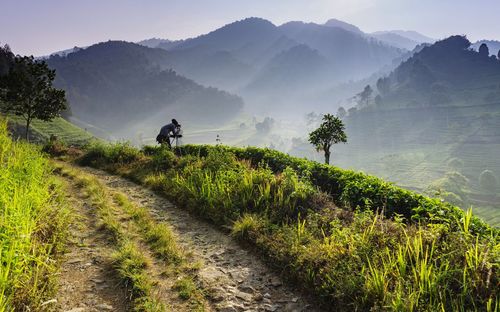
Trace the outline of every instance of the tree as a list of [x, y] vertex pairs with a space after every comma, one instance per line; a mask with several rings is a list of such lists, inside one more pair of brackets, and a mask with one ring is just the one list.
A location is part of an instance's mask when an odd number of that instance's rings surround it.
[[325, 163], [329, 165], [330, 159], [330, 149], [332, 145], [342, 142], [343, 143], [347, 142], [347, 136], [344, 131], [345, 129], [344, 125], [341, 119], [330, 114], [323, 115], [323, 122], [316, 130], [312, 131], [309, 135], [309, 142], [315, 146], [318, 151], [323, 150], [325, 157]]
[[484, 43], [480, 45], [479, 49], [479, 53], [482, 57], [483, 56], [489, 57], [489, 50], [488, 46]]
[[45, 121], [49, 121], [60, 115], [61, 111], [65, 110], [67, 106], [66, 104], [65, 91], [54, 88], [52, 84], [55, 78], [55, 71], [50, 69], [44, 61], [35, 61], [33, 57], [17, 56], [7, 75], [3, 76], [2, 79], [5, 90], [3, 97], [5, 102], [2, 106], [2, 111], [20, 116], [26, 121], [26, 140], [29, 140], [29, 130], [32, 120], [36, 118]]
[[340, 106], [338, 109], [337, 114], [336, 114], [338, 118], [343, 119], [347, 114], [347, 112], [344, 107]]
[[492, 171], [488, 170], [484, 170], [480, 175], [479, 178], [479, 182], [482, 189], [492, 193], [495, 193], [497, 188], [497, 180], [495, 176]]
[[367, 85], [362, 92], [358, 93], [356, 96], [356, 97], [358, 100], [358, 104], [366, 106], [370, 103], [373, 92], [373, 90], [370, 85]]
[[390, 91], [390, 81], [388, 77], [384, 77], [386, 78], [379, 78], [376, 83], [377, 89], [381, 95], [385, 95], [389, 93]]

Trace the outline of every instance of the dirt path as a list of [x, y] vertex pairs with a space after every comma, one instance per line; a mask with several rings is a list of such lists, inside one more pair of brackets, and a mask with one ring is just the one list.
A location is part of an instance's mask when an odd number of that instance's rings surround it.
[[231, 312], [240, 311], [317, 311], [316, 307], [297, 291], [284, 285], [279, 276], [274, 273], [255, 255], [241, 248], [236, 241], [207, 223], [198, 219], [187, 212], [177, 208], [166, 199], [157, 195], [152, 191], [118, 176], [111, 175], [105, 172], [90, 168], [83, 168], [83, 170], [97, 177], [103, 184], [127, 195], [131, 201], [137, 205], [148, 207], [157, 221], [166, 221], [172, 226], [180, 244], [193, 251], [196, 257], [202, 260], [204, 264], [200, 272], [200, 278], [204, 288], [208, 291], [217, 311]]
[[70, 226], [71, 241], [68, 247], [69, 252], [64, 255], [59, 282], [59, 291], [56, 299], [58, 310], [70, 312], [117, 311], [127, 311], [131, 309], [126, 291], [122, 286], [111, 265], [111, 255], [113, 248], [98, 226], [96, 217], [91, 206], [82, 198], [81, 190], [68, 183], [68, 200], [75, 213], [76, 222]]

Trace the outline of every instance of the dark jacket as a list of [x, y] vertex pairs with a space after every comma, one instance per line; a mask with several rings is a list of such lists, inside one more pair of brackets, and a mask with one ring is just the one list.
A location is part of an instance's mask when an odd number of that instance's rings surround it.
[[174, 134], [175, 134], [176, 130], [176, 126], [174, 124], [170, 123], [162, 127], [159, 134], [166, 137], [169, 137], [171, 133]]

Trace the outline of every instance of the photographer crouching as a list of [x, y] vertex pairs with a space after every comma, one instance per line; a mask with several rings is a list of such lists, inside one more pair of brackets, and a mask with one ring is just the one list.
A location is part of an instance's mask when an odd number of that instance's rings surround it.
[[173, 138], [172, 143], [174, 139], [175, 140], [177, 141], [179, 137], [182, 137], [181, 132], [181, 126], [177, 121], [176, 119], [172, 119], [170, 123], [164, 126], [160, 129], [160, 133], [157, 135], [156, 140], [159, 144], [163, 145], [166, 144], [170, 149], [172, 146], [170, 139], [171, 138]]

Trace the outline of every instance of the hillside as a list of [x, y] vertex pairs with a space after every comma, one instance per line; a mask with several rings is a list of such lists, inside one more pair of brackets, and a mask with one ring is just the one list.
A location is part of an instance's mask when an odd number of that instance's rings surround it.
[[406, 187], [410, 187], [424, 193], [436, 195], [465, 209], [471, 205], [477, 208], [476, 212], [493, 224], [500, 224], [499, 210], [500, 183], [495, 183], [489, 188], [480, 181], [481, 174], [486, 170], [491, 171], [496, 180], [500, 182], [500, 162], [497, 156], [500, 149], [500, 74], [500, 61], [471, 50], [469, 41], [462, 37], [455, 36], [424, 48], [399, 66], [389, 75], [372, 86], [376, 91], [369, 104], [360, 105], [346, 117], [348, 145], [335, 147], [333, 157], [335, 163], [343, 167], [360, 169], [383, 177]]
[[[229, 228], [234, 238], [256, 252], [270, 265], [289, 278], [285, 283], [291, 283], [313, 296], [313, 304], [303, 308], [309, 311], [368, 310], [383, 306], [392, 311], [411, 309], [418, 311], [435, 310], [439, 307], [445, 310], [457, 310], [478, 307], [493, 311], [489, 306], [497, 304], [497, 291], [491, 284], [497, 284], [498, 276], [494, 247], [498, 240], [498, 231], [489, 227], [470, 213], [441, 202], [398, 188], [379, 179], [362, 174], [291, 157], [268, 149], [189, 145], [175, 150], [177, 155], [166, 149], [148, 146], [139, 151], [122, 144], [108, 145], [90, 146], [77, 161], [83, 165], [103, 169], [132, 179], [141, 185], [148, 186], [180, 207], [183, 211], [188, 210], [221, 228]], [[215, 280], [225, 280], [228, 271], [243, 277], [241, 283], [258, 285], [255, 289], [237, 287], [250, 296], [236, 292], [236, 300], [229, 303], [232, 308], [243, 301], [244, 306], [267, 307], [266, 301], [256, 299], [262, 287], [275, 290], [283, 295], [281, 280], [262, 278], [260, 284], [253, 278], [254, 268], [249, 264], [241, 264], [239, 271], [233, 271], [231, 257], [240, 257], [241, 251], [226, 249], [226, 241], [221, 238], [218, 246], [226, 251], [213, 254], [207, 266], [227, 261], [226, 269], [216, 274]], [[139, 186], [102, 172], [85, 169], [100, 180], [132, 195], [135, 200], [143, 202], [145, 191]], [[196, 233], [194, 244], [205, 245], [208, 234], [197, 233], [201, 225], [196, 224], [188, 233]], [[490, 268], [490, 273], [482, 272], [482, 267], [467, 261], [474, 249], [481, 253], [473, 255]], [[285, 298], [271, 304], [277, 310], [294, 306]], [[303, 299], [299, 296], [292, 300], [296, 309], [302, 310]], [[427, 274], [423, 281], [417, 272], [425, 268]], [[222, 286], [217, 294], [223, 293], [232, 287]], [[177, 214], [174, 207], [167, 206], [168, 213]], [[169, 219], [175, 224], [183, 217], [177, 216]], [[146, 201], [153, 204], [158, 201], [154, 198]], [[200, 246], [202, 255], [207, 249]], [[216, 308], [223, 308], [216, 300]], [[267, 298], [277, 298], [275, 293]], [[428, 283], [434, 286], [426, 290]], [[491, 283], [483, 282], [486, 277]]]
[[[313, 95], [342, 82], [368, 76], [382, 67], [392, 63], [393, 59], [404, 54], [400, 49], [392, 47], [366, 35], [355, 32], [353, 27], [349, 27], [339, 21], [334, 24], [332, 19], [328, 25], [297, 22], [292, 22], [279, 26], [260, 18], [247, 18], [224, 26], [206, 34], [178, 42], [173, 46], [164, 47], [169, 53], [169, 59], [162, 65], [173, 69], [183, 75], [203, 84], [217, 87], [243, 96], [248, 110], [253, 113], [265, 114], [265, 107], [281, 107], [286, 106], [300, 114], [310, 109], [299, 103], [306, 102], [315, 102], [317, 106], [325, 106], [331, 103], [332, 99], [327, 100], [319, 99]], [[319, 58], [323, 63], [319, 70], [306, 68], [307, 72], [316, 71], [314, 75], [302, 74], [296, 70], [305, 64], [317, 64]], [[307, 55], [296, 53], [301, 47], [315, 52]], [[287, 87], [287, 83], [275, 77], [286, 77], [294, 82]], [[296, 94], [298, 84], [304, 97], [299, 101]], [[278, 58], [282, 58], [287, 55], [287, 65], [281, 62], [277, 67]], [[284, 91], [278, 93], [273, 90]]]
[[243, 103], [241, 98], [219, 90], [202, 86], [191, 80], [179, 75], [172, 70], [163, 70], [160, 66], [168, 56], [164, 50], [153, 49], [130, 43], [112, 41], [98, 44], [71, 54], [66, 57], [53, 56], [47, 60], [49, 66], [56, 70], [57, 74], [55, 85], [66, 90], [73, 116], [87, 123], [93, 124], [112, 133], [126, 133], [129, 137], [136, 134], [127, 132], [132, 125], [140, 124], [142, 120], [155, 116], [161, 117], [164, 124], [173, 116], [192, 122], [207, 124], [231, 118], [241, 110]]
[[[45, 143], [53, 136], [57, 137], [57, 139], [68, 145], [82, 146], [89, 143], [97, 138], [86, 130], [82, 129], [60, 117], [58, 117], [49, 122], [46, 122], [34, 119], [30, 127], [30, 142]], [[9, 130], [14, 139], [24, 138], [25, 126], [24, 120], [16, 116], [8, 116], [9, 126]]]

